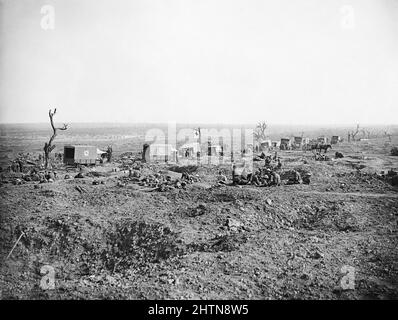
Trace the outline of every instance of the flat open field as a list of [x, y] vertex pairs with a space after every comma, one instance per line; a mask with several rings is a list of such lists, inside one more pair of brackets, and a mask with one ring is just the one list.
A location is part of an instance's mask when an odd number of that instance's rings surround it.
[[[398, 299], [398, 188], [379, 176], [380, 172], [398, 168], [398, 157], [390, 156], [390, 150], [398, 141], [379, 139], [337, 145], [327, 152], [332, 159], [336, 151], [343, 152], [344, 158], [327, 161], [315, 161], [312, 152], [294, 151], [277, 151], [282, 161], [281, 173], [291, 169], [306, 170], [312, 173], [310, 184], [285, 185], [269, 187], [219, 185], [216, 178], [220, 169], [231, 180], [231, 165], [207, 166], [189, 168], [198, 180], [181, 188], [157, 191], [130, 177], [122, 160], [85, 171], [83, 179], [73, 178], [77, 173], [76, 169], [57, 168], [57, 179], [52, 183], [25, 182], [19, 185], [12, 184], [19, 174], [3, 173], [1, 186], [0, 230], [1, 294], [4, 299], [263, 299]], [[136, 164], [136, 171], [143, 177], [163, 174], [164, 170], [182, 171], [171, 164]], [[55, 289], [43, 288], [41, 269], [45, 264], [54, 269]], [[8, 259], [5, 259], [23, 230], [24, 234]], [[353, 279], [348, 286], [342, 285], [342, 277]], [[264, 162], [255, 162], [255, 166], [262, 166]], [[63, 179], [68, 173], [73, 179]]]

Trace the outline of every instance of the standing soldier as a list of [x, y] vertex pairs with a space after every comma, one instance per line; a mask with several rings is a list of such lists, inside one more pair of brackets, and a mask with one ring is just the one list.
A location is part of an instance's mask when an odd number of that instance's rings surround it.
[[107, 158], [108, 162], [111, 162], [112, 160], [112, 155], [113, 151], [112, 146], [108, 146], [107, 151]]
[[282, 166], [282, 164], [280, 158], [278, 158], [278, 163], [277, 167], [279, 170]]

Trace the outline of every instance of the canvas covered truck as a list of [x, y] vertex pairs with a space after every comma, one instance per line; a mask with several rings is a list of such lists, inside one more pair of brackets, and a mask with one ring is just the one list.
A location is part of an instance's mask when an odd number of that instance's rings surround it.
[[256, 146], [257, 148], [256, 152], [266, 151], [272, 148], [272, 144], [271, 140], [267, 139], [268, 140], [262, 140], [258, 142]]
[[95, 165], [97, 160], [99, 160], [98, 155], [97, 148], [96, 146], [82, 145], [65, 145], [64, 148], [64, 163], [68, 165], [84, 164], [85, 165]]
[[290, 138], [281, 138], [280, 143], [280, 150], [290, 150], [291, 148], [291, 142]]
[[280, 146], [280, 141], [272, 141], [271, 144], [271, 148], [274, 149], [281, 147]]
[[329, 142], [329, 138], [328, 138], [324, 136], [321, 136], [317, 138], [317, 143], [321, 144], [324, 145], [322, 144], [327, 144]]
[[332, 136], [330, 142], [331, 140], [331, 144], [338, 144], [336, 143], [340, 142], [341, 138], [340, 140], [340, 136]]
[[302, 147], [303, 143], [303, 137], [299, 136], [295, 136], [293, 139], [293, 143], [292, 145], [293, 149], [300, 149]]
[[295, 149], [302, 149], [304, 150], [306, 146], [309, 142], [309, 138], [300, 136], [295, 136], [293, 139], [292, 148]]

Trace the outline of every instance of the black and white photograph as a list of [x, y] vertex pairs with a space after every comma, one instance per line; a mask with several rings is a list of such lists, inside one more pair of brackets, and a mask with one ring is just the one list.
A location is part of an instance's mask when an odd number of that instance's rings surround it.
[[[247, 315], [252, 313], [250, 301], [335, 300], [398, 300], [398, 0], [383, 0], [0, 0], [0, 300], [146, 300], [145, 315], [175, 318], [197, 315]], [[189, 309], [173, 305], [179, 302], [192, 302]]]

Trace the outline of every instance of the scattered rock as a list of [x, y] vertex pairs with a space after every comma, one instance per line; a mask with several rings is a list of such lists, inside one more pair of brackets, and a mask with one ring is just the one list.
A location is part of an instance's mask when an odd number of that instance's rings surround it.
[[116, 284], [116, 279], [113, 277], [109, 275], [108, 276], [107, 274], [106, 279], [111, 285]]
[[387, 176], [391, 177], [396, 176], [398, 175], [398, 172], [393, 170], [389, 170], [387, 173]]
[[302, 180], [304, 184], [310, 184], [310, 182], [311, 174], [308, 175], [304, 176], [303, 176]]
[[204, 204], [200, 204], [195, 208], [190, 210], [187, 215], [191, 217], [201, 216], [201, 215], [205, 214], [208, 210], [206, 205]]
[[217, 178], [217, 181], [220, 182], [227, 182], [228, 180], [228, 179], [224, 174], [220, 174]]
[[299, 277], [303, 280], [309, 280], [310, 279], [309, 275], [304, 273], [305, 274], [303, 274]]
[[22, 180], [21, 179], [17, 179], [13, 181], [13, 184], [16, 185], [21, 185], [22, 184]]
[[131, 170], [130, 168], [129, 173], [129, 177], [138, 178], [142, 177], [141, 176], [141, 174], [139, 170]]
[[165, 174], [167, 178], [171, 181], [172, 180], [178, 180], [182, 178], [182, 174], [180, 173], [179, 173], [172, 171], [166, 170], [168, 171], [161, 171], [161, 173]]
[[358, 170], [361, 170], [365, 168], [366, 166], [363, 164], [354, 164], [353, 167]]
[[241, 229], [242, 229], [243, 225], [242, 223], [234, 219], [230, 218], [228, 218], [226, 222], [226, 225], [230, 231], [234, 231], [235, 232]]
[[49, 172], [46, 176], [46, 179], [49, 180], [50, 180], [50, 179], [54, 181], [55, 179], [55, 174], [53, 172]]
[[317, 251], [309, 256], [313, 259], [318, 259], [323, 258], [323, 254], [318, 251]]
[[73, 178], [84, 178], [84, 176], [82, 172], [80, 172]]
[[86, 192], [87, 192], [83, 187], [79, 186], [75, 186], [75, 189], [81, 193]]

